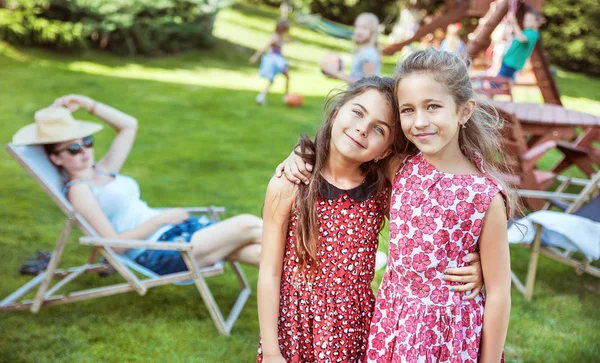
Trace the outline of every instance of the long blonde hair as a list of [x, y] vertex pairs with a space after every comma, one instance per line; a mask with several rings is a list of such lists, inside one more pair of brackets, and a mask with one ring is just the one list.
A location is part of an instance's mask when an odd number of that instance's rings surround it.
[[[482, 157], [486, 173], [496, 181], [505, 191], [509, 195], [507, 209], [508, 216], [512, 216], [519, 210], [514, 193], [502, 179], [501, 172], [510, 170], [506, 160], [500, 157], [502, 153], [502, 136], [501, 131], [504, 126], [504, 121], [500, 116], [497, 110], [488, 103], [478, 99], [472, 115], [459, 132], [459, 143], [462, 153], [471, 160], [477, 160], [477, 153]], [[476, 97], [468, 73], [468, 67], [466, 61], [459, 56], [453, 53], [431, 49], [426, 49], [412, 54], [397, 67], [395, 90], [397, 95], [399, 84], [404, 78], [416, 73], [425, 73], [444, 86], [448, 93], [452, 95], [458, 110], [470, 100]], [[417, 152], [417, 147], [410, 142], [405, 151], [409, 153]]]

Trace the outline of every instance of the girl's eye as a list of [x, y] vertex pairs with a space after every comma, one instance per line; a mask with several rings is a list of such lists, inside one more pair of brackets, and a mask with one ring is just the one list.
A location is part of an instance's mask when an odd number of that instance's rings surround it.
[[385, 133], [384, 129], [382, 129], [384, 128], [380, 126], [376, 126], [375, 125], [374, 130], [377, 132], [382, 135], [386, 134]]
[[413, 112], [413, 109], [411, 108], [407, 108], [403, 109], [399, 112], [402, 113], [408, 113]]
[[442, 106], [435, 104], [432, 104], [428, 105], [427, 109], [430, 110], [434, 110], [439, 108]]
[[361, 117], [363, 116], [363, 114], [360, 110], [356, 110], [356, 109], [352, 111], [358, 116]]

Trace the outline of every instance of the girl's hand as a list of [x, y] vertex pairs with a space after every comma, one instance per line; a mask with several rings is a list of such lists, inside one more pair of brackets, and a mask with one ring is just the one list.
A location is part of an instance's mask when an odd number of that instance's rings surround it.
[[278, 165], [275, 171], [275, 176], [279, 178], [283, 175], [291, 182], [297, 184], [301, 182], [308, 184], [310, 178], [312, 174], [313, 167], [311, 164], [307, 163], [299, 156], [293, 151], [288, 157], [288, 158]]
[[181, 208], [171, 208], [173, 209], [168, 209], [162, 212], [158, 217], [161, 225], [166, 224], [172, 224], [174, 225], [179, 224], [190, 218], [190, 216], [188, 212]]
[[252, 64], [255, 64], [258, 60], [259, 56], [258, 58], [257, 54], [253, 55], [249, 60]]
[[52, 107], [62, 107], [67, 108], [70, 112], [74, 112], [80, 108], [84, 108], [89, 112], [96, 102], [92, 99], [86, 96], [74, 94], [59, 97], [53, 102]]
[[277, 353], [279, 354], [267, 355], [263, 354], [263, 362], [268, 363], [286, 363], [286, 361], [281, 354], [282, 353]]
[[463, 296], [463, 300], [469, 300], [474, 299], [481, 290], [483, 286], [483, 276], [481, 266], [479, 253], [475, 252], [469, 254], [464, 258], [466, 262], [471, 262], [470, 266], [468, 266], [457, 268], [449, 268], [445, 271], [444, 280], [451, 282], [458, 282], [464, 285], [452, 286], [452, 291], [458, 291], [463, 292], [471, 290], [470, 295]]

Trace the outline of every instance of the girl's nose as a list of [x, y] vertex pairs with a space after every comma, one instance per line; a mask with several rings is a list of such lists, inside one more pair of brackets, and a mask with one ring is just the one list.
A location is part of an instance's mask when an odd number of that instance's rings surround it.
[[367, 137], [367, 129], [364, 122], [357, 122], [356, 126], [355, 124], [355, 129], [361, 136], [366, 137]]
[[425, 112], [418, 112], [417, 110], [417, 114], [415, 120], [415, 127], [420, 128], [424, 128], [428, 126], [430, 124], [428, 116]]

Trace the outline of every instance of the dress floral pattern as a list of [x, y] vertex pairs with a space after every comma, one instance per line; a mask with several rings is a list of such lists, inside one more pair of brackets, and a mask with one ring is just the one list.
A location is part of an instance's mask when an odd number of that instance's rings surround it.
[[451, 284], [442, 279], [445, 268], [460, 267], [467, 265], [462, 260], [467, 254], [478, 250], [478, 239], [481, 233], [485, 213], [494, 196], [501, 191], [500, 186], [483, 172], [481, 160], [476, 160], [482, 174], [449, 174], [438, 171], [419, 153], [408, 158], [394, 179], [390, 215], [390, 238], [388, 266], [377, 297], [370, 332], [366, 362], [477, 362], [482, 329], [485, 300], [481, 293], [474, 300], [462, 301], [460, 293], [450, 291]]
[[[278, 333], [279, 348], [287, 362], [363, 362], [375, 299], [371, 286], [374, 275], [378, 237], [389, 199], [387, 191], [372, 196], [374, 188], [361, 192], [356, 188], [349, 191], [341, 191], [322, 179], [326, 186], [322, 191], [316, 206], [320, 224], [318, 267], [313, 280], [307, 281], [299, 271], [294, 245], [297, 214], [293, 215], [289, 225], [285, 249], [281, 282]], [[259, 341], [257, 362], [262, 362], [262, 347]]]

